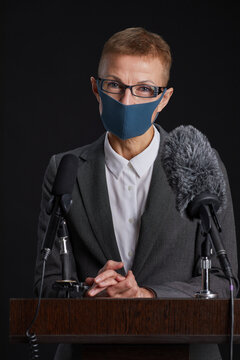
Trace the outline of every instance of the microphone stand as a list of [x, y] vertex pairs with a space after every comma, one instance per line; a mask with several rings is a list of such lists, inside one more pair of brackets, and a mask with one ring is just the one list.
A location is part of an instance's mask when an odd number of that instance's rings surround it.
[[201, 222], [202, 233], [205, 238], [204, 242], [202, 243], [201, 250], [201, 258], [202, 280], [202, 289], [195, 293], [195, 297], [205, 299], [212, 299], [218, 297], [218, 293], [213, 293], [210, 289], [210, 277], [211, 261], [210, 257], [212, 250], [212, 246], [210, 238], [210, 233], [212, 224], [210, 215], [207, 206], [202, 206], [201, 204], [199, 214]]
[[83, 297], [84, 293], [88, 290], [88, 286], [83, 282], [78, 283], [77, 281], [71, 279], [71, 275], [70, 261], [68, 247], [68, 237], [69, 239], [67, 225], [64, 216], [67, 215], [70, 209], [72, 202], [71, 194], [64, 194], [57, 197], [54, 203], [54, 198], [50, 199], [48, 206], [48, 213], [52, 214], [50, 220], [48, 229], [42, 250], [43, 259], [46, 261], [52, 250], [53, 245], [55, 241], [56, 235], [58, 235], [60, 244], [60, 256], [62, 268], [62, 278], [56, 281], [53, 285], [53, 289], [57, 290], [58, 296], [60, 295], [60, 292], [64, 293], [64, 296], [68, 298], [73, 297]]
[[194, 294], [196, 298], [206, 299], [210, 299], [217, 298], [218, 294], [217, 293], [213, 293], [210, 289], [210, 276], [209, 272], [211, 268], [211, 261], [210, 256], [212, 249], [210, 244], [209, 233], [205, 234], [205, 239], [203, 243], [202, 242], [201, 253], [201, 259], [202, 279], [202, 289]]
[[56, 280], [53, 286], [53, 288], [59, 291], [63, 291], [65, 292], [65, 296], [66, 298], [70, 298], [70, 293], [74, 291], [79, 292], [79, 287], [78, 283], [74, 280], [70, 280], [70, 262], [68, 248], [68, 231], [65, 219], [62, 216], [60, 223], [57, 234], [58, 234], [60, 247], [60, 254], [62, 269], [62, 279], [58, 280]]
[[63, 292], [66, 298], [72, 298], [70, 297], [78, 298], [83, 297], [84, 293], [90, 288], [83, 282], [78, 283], [76, 280], [72, 280], [71, 277], [70, 261], [68, 247], [68, 240], [69, 238], [67, 226], [65, 219], [62, 216], [57, 234], [59, 238], [60, 248], [60, 255], [62, 267], [62, 279], [56, 280], [52, 287], [59, 292], [57, 293]]
[[226, 278], [230, 280], [234, 278], [232, 271], [230, 262], [229, 261], [225, 250], [223, 246], [220, 234], [221, 232], [221, 228], [215, 211], [219, 208], [220, 204], [218, 198], [214, 195], [207, 193], [203, 193], [195, 197], [186, 210], [190, 218], [197, 218], [201, 220], [202, 229], [204, 234], [209, 234], [211, 238], [215, 251], [220, 263], [222, 269], [224, 273]]
[[[212, 244], [214, 245], [215, 251], [222, 269], [227, 280], [229, 280], [230, 286], [230, 319], [231, 323], [230, 346], [230, 359], [234, 358], [233, 357], [233, 349], [234, 327], [234, 289], [233, 280], [234, 278], [231, 266], [226, 252], [223, 246], [220, 234], [221, 232], [221, 228], [216, 215], [216, 211], [219, 207], [219, 201], [217, 197], [208, 193], [203, 193], [198, 196], [195, 199], [188, 207], [188, 212], [192, 218], [199, 218], [201, 221], [202, 228], [206, 238], [210, 235]], [[207, 293], [207, 286], [206, 284], [208, 275], [209, 263], [204, 270], [204, 261], [202, 264], [203, 284], [204, 282], [203, 289], [195, 294], [195, 296], [203, 298], [210, 298]]]

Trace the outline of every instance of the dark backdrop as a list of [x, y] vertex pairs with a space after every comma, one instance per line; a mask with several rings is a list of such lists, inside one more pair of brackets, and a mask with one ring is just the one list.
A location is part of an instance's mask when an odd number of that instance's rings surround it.
[[[1, 220], [1, 270], [4, 275], [1, 283], [3, 287], [1, 324], [4, 335], [3, 347], [4, 359], [27, 359], [28, 349], [26, 345], [8, 345], [8, 298], [13, 297], [32, 297], [33, 274], [36, 250], [36, 236], [42, 180], [50, 155], [89, 143], [97, 138], [104, 130], [99, 119], [97, 102], [91, 92], [89, 77], [97, 74], [97, 65], [103, 43], [115, 32], [130, 26], [142, 26], [163, 36], [171, 46], [174, 58], [170, 84], [176, 90], [169, 104], [159, 116], [158, 121], [166, 130], [171, 130], [181, 124], [192, 124], [207, 135], [213, 147], [217, 148], [227, 168], [231, 185], [236, 219], [237, 233], [239, 234], [240, 193], [239, 188], [240, 172], [238, 167], [239, 141], [238, 125], [239, 117], [239, 10], [235, 1], [172, 1], [104, 2], [83, 4], [78, 1], [6, 1], [3, 5], [2, 19], [3, 39], [1, 63], [2, 84], [4, 105], [1, 126], [1, 146], [3, 150], [3, 163], [1, 175], [1, 204], [4, 211]], [[51, 359], [55, 345], [41, 345], [43, 359]], [[236, 346], [235, 354], [240, 352]]]

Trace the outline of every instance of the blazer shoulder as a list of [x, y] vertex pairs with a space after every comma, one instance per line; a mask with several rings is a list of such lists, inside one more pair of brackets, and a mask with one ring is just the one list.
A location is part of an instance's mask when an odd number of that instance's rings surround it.
[[105, 135], [105, 133], [104, 133], [95, 141], [89, 144], [73, 149], [60, 153], [53, 155], [57, 164], [59, 164], [59, 163], [64, 155], [71, 154], [72, 154], [83, 160], [88, 160], [86, 159], [90, 158], [100, 151], [103, 150]]

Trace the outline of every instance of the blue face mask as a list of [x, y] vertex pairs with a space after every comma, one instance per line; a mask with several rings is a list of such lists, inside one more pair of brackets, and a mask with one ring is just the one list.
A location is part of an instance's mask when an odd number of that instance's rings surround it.
[[[130, 105], [126, 105], [116, 100], [102, 91], [98, 85], [98, 91], [102, 101], [102, 111], [101, 118], [104, 126], [106, 130], [114, 134], [123, 140], [131, 138], [142, 135], [149, 129], [152, 124], [151, 121], [152, 115], [154, 111], [159, 104], [161, 100], [167, 89], [165, 88], [160, 98], [155, 101], [151, 102]], [[155, 121], [158, 116], [153, 120]]]

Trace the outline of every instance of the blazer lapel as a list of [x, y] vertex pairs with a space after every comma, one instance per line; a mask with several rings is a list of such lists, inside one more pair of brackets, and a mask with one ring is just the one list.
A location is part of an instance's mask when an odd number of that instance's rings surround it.
[[170, 190], [161, 162], [161, 153], [166, 132], [158, 126], [161, 135], [159, 151], [154, 164], [151, 182], [144, 212], [141, 219], [141, 226], [132, 269], [135, 276], [137, 276], [143, 268], [147, 261], [149, 255], [155, 242], [158, 238], [159, 231], [164, 224], [167, 213], [167, 208], [169, 201]]
[[101, 248], [106, 260], [122, 261], [121, 259], [117, 245], [114, 231], [108, 193], [106, 179], [105, 170], [104, 147], [104, 135], [95, 144], [95, 146], [88, 152], [82, 154], [81, 157], [85, 160], [81, 167], [77, 178], [84, 205], [90, 222], [97, 241]]

